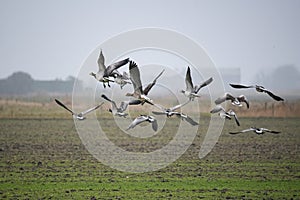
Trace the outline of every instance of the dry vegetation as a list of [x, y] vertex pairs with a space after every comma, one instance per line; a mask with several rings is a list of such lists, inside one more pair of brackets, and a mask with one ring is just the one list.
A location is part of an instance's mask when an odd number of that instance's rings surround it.
[[[69, 118], [70, 114], [60, 107], [54, 102], [54, 98], [49, 98], [48, 100], [43, 102], [27, 100], [9, 99], [0, 99], [0, 118]], [[300, 117], [300, 100], [295, 100], [291, 101], [280, 102], [272, 101], [250, 101], [250, 109], [247, 109], [245, 106], [241, 107], [236, 107], [232, 106], [229, 102], [226, 104], [227, 108], [231, 108], [235, 110], [239, 117]], [[206, 116], [209, 114], [210, 109], [212, 109], [214, 105], [209, 102], [210, 101], [204, 99], [198, 102], [200, 112]], [[170, 106], [175, 105], [179, 102], [174, 101], [170, 101], [167, 99], [159, 99], [156, 101], [163, 105]], [[147, 105], [142, 106], [144, 107], [134, 106], [134, 110], [137, 112], [146, 111], [150, 111], [154, 109]], [[71, 97], [65, 97], [61, 99], [68, 107], [72, 108]], [[193, 106], [189, 106], [185, 112], [192, 114], [195, 112], [195, 108]], [[110, 107], [110, 104], [106, 102], [100, 109], [104, 112]], [[87, 109], [82, 106], [80, 107], [75, 107], [79, 110]]]

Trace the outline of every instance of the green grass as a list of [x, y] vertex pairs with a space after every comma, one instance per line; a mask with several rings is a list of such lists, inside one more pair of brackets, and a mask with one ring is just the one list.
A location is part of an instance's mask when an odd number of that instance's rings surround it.
[[[300, 187], [299, 118], [241, 118], [242, 127], [238, 128], [230, 121], [226, 121], [222, 134], [217, 144], [209, 154], [203, 160], [197, 157], [206, 131], [209, 118], [202, 117], [197, 135], [189, 149], [176, 161], [168, 166], [157, 171], [142, 173], [121, 172], [104, 165], [91, 156], [82, 144], [76, 131], [72, 120], [66, 119], [0, 119], [0, 199], [142, 199], [194, 199], [198, 198], [219, 199], [299, 199]], [[173, 135], [167, 128], [166, 135], [162, 134], [153, 139], [155, 142], [146, 143], [142, 140], [131, 141], [129, 137], [123, 137], [119, 140], [120, 135], [116, 133], [111, 133], [110, 138], [121, 146], [136, 150], [140, 147], [154, 149], [161, 146]], [[282, 131], [277, 135], [267, 134], [263, 135], [247, 134], [233, 135], [227, 134], [231, 130], [239, 130], [254, 125]], [[105, 118], [103, 123], [110, 123], [111, 118]]]

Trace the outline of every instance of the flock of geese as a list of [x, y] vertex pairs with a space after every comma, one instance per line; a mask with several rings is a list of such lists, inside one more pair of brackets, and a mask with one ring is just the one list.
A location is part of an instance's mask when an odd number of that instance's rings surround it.
[[[108, 110], [115, 116], [122, 117], [129, 115], [125, 112], [129, 105], [143, 105], [146, 103], [152, 105], [160, 111], [151, 111], [155, 115], [165, 115], [169, 118], [175, 116], [180, 118], [193, 126], [200, 125], [186, 114], [178, 111], [177, 110], [200, 96], [198, 93], [202, 87], [207, 86], [213, 82], [213, 78], [211, 77], [199, 85], [194, 85], [192, 79], [190, 66], [187, 69], [185, 80], [186, 89], [181, 91], [187, 99], [187, 101], [181, 104], [176, 105], [170, 108], [167, 108], [154, 102], [148, 95], [150, 91], [164, 72], [164, 69], [155, 77], [153, 81], [143, 88], [140, 76], [140, 71], [138, 65], [133, 61], [128, 58], [114, 63], [107, 66], [105, 64], [105, 59], [102, 50], [100, 50], [100, 54], [97, 62], [98, 64], [98, 73], [91, 72], [90, 75], [94, 77], [98, 81], [102, 83], [104, 88], [111, 87], [109, 83], [115, 83], [120, 85], [121, 89], [128, 84], [133, 84], [133, 93], [127, 93], [126, 96], [133, 97], [135, 98], [127, 101], [122, 101], [118, 107], [116, 102], [108, 97], [104, 94], [101, 95], [102, 98], [110, 103], [112, 107]], [[232, 109], [226, 110], [221, 105], [223, 102], [230, 101], [232, 105], [240, 107], [245, 104], [249, 110], [249, 102], [245, 95], [241, 95], [236, 97], [227, 92], [223, 95], [215, 100], [216, 107], [211, 110], [210, 113], [218, 113], [221, 118], [228, 119], [234, 118], [237, 125], [241, 126], [236, 113]], [[154, 131], [158, 131], [158, 126], [156, 118], [150, 115], [140, 115], [132, 121], [126, 130], [132, 129], [139, 124], [144, 123], [151, 123]], [[274, 94], [262, 86], [254, 85], [247, 86], [239, 84], [230, 84], [231, 87], [238, 89], [242, 89], [255, 88], [257, 92], [265, 93], [277, 101], [285, 101], [282, 98]], [[84, 120], [87, 114], [101, 107], [105, 103], [103, 102], [98, 105], [79, 113], [74, 112], [60, 101], [55, 99], [56, 103], [71, 113], [74, 118], [80, 120]], [[268, 129], [252, 127], [248, 129], [236, 132], [230, 132], [230, 134], [237, 134], [252, 131], [258, 134], [262, 134], [266, 132], [273, 133], [280, 133], [277, 131], [273, 131]], [[120, 73], [117, 69], [129, 63], [129, 74], [126, 72]]]

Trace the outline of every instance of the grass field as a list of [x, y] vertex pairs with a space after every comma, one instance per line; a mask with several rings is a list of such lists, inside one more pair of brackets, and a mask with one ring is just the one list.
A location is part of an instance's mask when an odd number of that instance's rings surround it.
[[[210, 117], [201, 117], [198, 133], [193, 143], [185, 153], [176, 161], [165, 168], [153, 172], [141, 173], [131, 173], [114, 170], [98, 161], [85, 149], [76, 131], [73, 120], [64, 118], [56, 119], [14, 119], [4, 118], [0, 119], [0, 199], [195, 199], [199, 198], [218, 199], [300, 199], [300, 137], [299, 118], [240, 118], [242, 125], [239, 129], [231, 121], [227, 121], [217, 144], [205, 158], [199, 159], [198, 154]], [[253, 125], [262, 126], [268, 128], [281, 131], [278, 135], [271, 134], [257, 135], [251, 133], [247, 134], [229, 135], [228, 131], [246, 128]], [[130, 148], [146, 148], [136, 142], [132, 143], [129, 137], [119, 139], [117, 134], [112, 134], [109, 139], [120, 142], [118, 145]], [[166, 140], [162, 139], [151, 144], [151, 148], [163, 146]], [[104, 118], [108, 123], [113, 118]], [[163, 137], [172, 137], [167, 132]]]

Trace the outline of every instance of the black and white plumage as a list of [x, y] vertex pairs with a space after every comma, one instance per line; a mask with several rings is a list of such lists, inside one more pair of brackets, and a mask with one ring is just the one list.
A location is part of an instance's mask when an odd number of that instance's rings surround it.
[[170, 108], [166, 108], [160, 105], [156, 104], [153, 105], [155, 106], [161, 110], [161, 112], [153, 111], [152, 112], [153, 114], [158, 115], [166, 115], [168, 118], [174, 115], [181, 118], [182, 120], [186, 121], [192, 125], [194, 126], [199, 124], [190, 117], [187, 115], [183, 113], [175, 111], [176, 110], [182, 107], [190, 102], [190, 100], [187, 101], [187, 102], [180, 104], [177, 105]]
[[186, 89], [185, 90], [181, 90], [181, 92], [191, 100], [194, 100], [195, 97], [201, 97], [196, 93], [198, 93], [200, 89], [210, 84], [213, 80], [213, 78], [212, 77], [205, 81], [199, 85], [195, 85], [194, 87], [193, 83], [190, 70], [190, 67], [187, 68], [187, 69], [185, 81], [186, 85]]
[[125, 101], [121, 102], [120, 106], [118, 107], [115, 102], [115, 101], [112, 100], [107, 97], [106, 95], [102, 94], [101, 97], [110, 102], [111, 102], [111, 109], [108, 110], [113, 114], [113, 115], [122, 117], [126, 117], [128, 114], [123, 112], [127, 111], [126, 110], [129, 104], [130, 105], [134, 105], [139, 104], [139, 101], [134, 100], [130, 101]]
[[187, 102], [180, 104], [177, 105], [170, 108], [166, 108], [158, 104], [154, 104], [154, 106], [161, 110], [161, 112], [153, 111], [152, 112], [153, 114], [160, 115], [167, 115], [165, 116], [170, 117], [174, 115], [174, 114], [178, 114], [179, 112], [174, 111], [182, 107], [190, 102], [189, 99]]
[[103, 102], [100, 104], [87, 110], [80, 113], [76, 113], [74, 112], [61, 102], [57, 99], [55, 99], [55, 102], [62, 107], [71, 113], [73, 117], [79, 120], [82, 120], [86, 119], [85, 115], [99, 108], [103, 103]]
[[199, 123], [195, 121], [190, 117], [187, 115], [183, 113], [175, 113], [176, 116], [181, 118], [181, 120], [185, 121], [192, 125], [192, 126], [196, 126], [200, 124]]
[[217, 105], [222, 103], [228, 100], [230, 100], [232, 104], [233, 105], [238, 106], [242, 106], [242, 102], [246, 103], [248, 110], [249, 108], [249, 102], [245, 95], [241, 95], [237, 97], [235, 97], [231, 94], [227, 92], [222, 96], [220, 97], [215, 100], [215, 104], [217, 104]]
[[134, 88], [134, 92], [132, 93], [127, 93], [126, 96], [132, 96], [140, 100], [140, 103], [143, 104], [146, 102], [152, 105], [153, 105], [152, 100], [147, 96], [149, 92], [156, 83], [157, 79], [163, 74], [164, 70], [162, 70], [158, 76], [149, 84], [147, 86], [144, 90], [142, 87], [142, 85], [140, 76], [140, 72], [138, 67], [136, 63], [132, 61], [130, 61], [129, 68], [130, 78]]
[[228, 132], [231, 134], [236, 134], [248, 132], [252, 131], [259, 135], [264, 134], [266, 132], [276, 134], [281, 133], [278, 131], [273, 131], [265, 128], [261, 128], [251, 127], [251, 128], [236, 132]]
[[153, 116], [147, 115], [140, 115], [139, 117], [135, 118], [126, 130], [132, 129], [137, 125], [144, 122], [147, 122], [152, 124], [152, 129], [155, 131], [157, 131], [158, 127], [157, 121]]
[[115, 77], [118, 72], [113, 72], [116, 70], [129, 62], [129, 58], [116, 62], [106, 67], [105, 64], [105, 59], [103, 55], [102, 50], [100, 50], [100, 55], [99, 55], [97, 63], [98, 63], [98, 71], [97, 73], [91, 72], [90, 75], [94, 77], [97, 80], [103, 83], [103, 87], [105, 88], [106, 87], [105, 83], [107, 83], [110, 88], [110, 82], [115, 82], [109, 78], [111, 77]]
[[251, 88], [255, 88], [257, 92], [261, 92], [266, 93], [275, 100], [278, 101], [284, 101], [284, 99], [274, 94], [270, 91], [266, 89], [262, 86], [256, 85], [252, 85], [248, 86], [240, 84], [228, 84], [232, 87], [238, 89], [244, 89]]
[[218, 105], [209, 112], [211, 113], [219, 113], [219, 116], [224, 119], [225, 117], [225, 119], [229, 119], [230, 121], [231, 117], [232, 116], [233, 116], [237, 125], [240, 126], [240, 123], [236, 114], [232, 109], [231, 111], [231, 109], [226, 112], [224, 108], [220, 105]]

